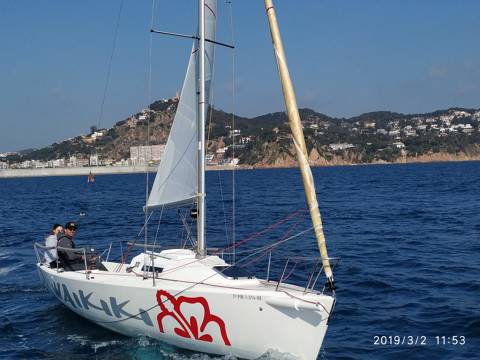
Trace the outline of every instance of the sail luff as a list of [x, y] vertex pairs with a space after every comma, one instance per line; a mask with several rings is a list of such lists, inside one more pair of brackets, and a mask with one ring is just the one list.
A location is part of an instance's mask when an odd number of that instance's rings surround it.
[[[204, 183], [204, 167], [205, 161], [204, 144], [203, 151], [199, 149], [200, 138], [204, 138], [204, 133], [205, 115], [205, 110], [200, 114], [200, 102], [206, 108], [211, 99], [211, 87], [214, 57], [214, 49], [216, 34], [216, 18], [217, 0], [203, 0], [205, 13], [204, 30], [203, 30], [205, 42], [204, 47], [204, 90], [203, 101], [199, 100], [200, 68], [200, 41], [195, 37], [191, 52], [186, 74], [169, 137], [147, 202], [146, 209], [183, 206], [198, 202], [202, 206], [199, 200], [199, 194], [204, 194], [199, 179]], [[207, 38], [212, 42], [206, 42]]]
[[312, 172], [308, 163], [308, 155], [299, 114], [294, 90], [288, 69], [280, 33], [272, 0], [265, 0], [265, 5], [278, 69], [281, 81], [285, 104], [290, 127], [294, 138], [294, 143], [302, 176], [305, 194], [317, 241], [325, 274], [332, 289], [333, 287], [333, 275], [328, 256], [322, 222], [317, 200]]
[[197, 111], [196, 106], [197, 102], [196, 97], [196, 63], [195, 59], [196, 55], [196, 48], [194, 43], [191, 52], [186, 75], [172, 126], [166, 146], [147, 203], [147, 208], [152, 209], [157, 207], [170, 206], [175, 206], [192, 203], [196, 196], [196, 188], [197, 158], [196, 147], [197, 122], [196, 117]]

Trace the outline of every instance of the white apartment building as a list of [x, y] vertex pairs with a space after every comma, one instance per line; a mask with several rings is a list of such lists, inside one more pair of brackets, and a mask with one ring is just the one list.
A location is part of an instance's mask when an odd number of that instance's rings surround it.
[[136, 146], [130, 147], [130, 160], [133, 165], [146, 165], [151, 162], [156, 162], [156, 163], [160, 162], [162, 156], [165, 149], [165, 145], [151, 145], [149, 146]]

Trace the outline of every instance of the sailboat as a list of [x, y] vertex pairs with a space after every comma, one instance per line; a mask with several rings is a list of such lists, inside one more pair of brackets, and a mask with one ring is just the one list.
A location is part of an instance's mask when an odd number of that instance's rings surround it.
[[[255, 359], [270, 351], [289, 354], [302, 359], [314, 359], [318, 356], [335, 302], [335, 290], [330, 262], [327, 254], [318, 204], [297, 108], [272, 2], [264, 0], [288, 114], [303, 180], [307, 203], [321, 255], [319, 261], [327, 279], [327, 285], [319, 291], [314, 288], [320, 269], [304, 288], [281, 280], [261, 279], [244, 274], [238, 266], [228, 263], [217, 254], [208, 254], [205, 242], [205, 131], [206, 110], [210, 97], [215, 45], [217, 0], [199, 0], [199, 35], [195, 37], [177, 110], [163, 157], [145, 207], [146, 214], [160, 209], [196, 203], [196, 248], [167, 249], [157, 252], [155, 247], [147, 247], [138, 255], [134, 256], [129, 265], [118, 262], [103, 261], [104, 271], [89, 268], [86, 251], [78, 248], [85, 258], [85, 269], [65, 272], [60, 265], [54, 269], [42, 262], [42, 251], [49, 251], [40, 244], [35, 244], [38, 260], [38, 271], [48, 290], [69, 309], [99, 325], [127, 336], [147, 336], [181, 348], [212, 354], [231, 355], [246, 359]], [[57, 248], [64, 251], [73, 250]]]

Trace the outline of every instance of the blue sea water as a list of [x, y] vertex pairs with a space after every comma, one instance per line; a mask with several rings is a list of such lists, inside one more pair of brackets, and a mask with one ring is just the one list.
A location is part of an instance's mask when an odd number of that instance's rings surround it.
[[[480, 162], [330, 167], [313, 169], [330, 255], [342, 258], [335, 270], [338, 300], [319, 359], [472, 359], [480, 356]], [[131, 339], [106, 330], [79, 317], [60, 304], [43, 287], [36, 273], [32, 242], [41, 240], [54, 222], [79, 221], [77, 244], [90, 244], [102, 250], [114, 241], [113, 257], [120, 257], [119, 243], [136, 239], [144, 220], [142, 209], [145, 198], [145, 174], [97, 176], [94, 184], [88, 185], [85, 177], [59, 177], [0, 180], [0, 357], [10, 359], [212, 359], [217, 357], [180, 350], [147, 338]], [[310, 227], [304, 212], [286, 221], [280, 222], [306, 205], [298, 169], [241, 171], [235, 172], [236, 193], [235, 204], [235, 238], [238, 243], [278, 222], [278, 226], [242, 244], [238, 249], [237, 260], [242, 261], [242, 251], [277, 241]], [[209, 246], [225, 246], [232, 242], [232, 173], [228, 171], [207, 172], [208, 208], [207, 239]], [[178, 214], [172, 211], [152, 215], [148, 232], [161, 245], [173, 245], [182, 234]], [[317, 256], [316, 244], [312, 233], [290, 240], [274, 253], [274, 275], [282, 270], [280, 259], [288, 255]], [[265, 276], [265, 258], [252, 258], [243, 263], [260, 276]], [[395, 344], [394, 336], [418, 338], [417, 345]], [[452, 336], [463, 336], [465, 344], [452, 345]], [[295, 273], [290, 280], [300, 283], [305, 278]], [[277, 354], [270, 354], [265, 358], [283, 358]]]

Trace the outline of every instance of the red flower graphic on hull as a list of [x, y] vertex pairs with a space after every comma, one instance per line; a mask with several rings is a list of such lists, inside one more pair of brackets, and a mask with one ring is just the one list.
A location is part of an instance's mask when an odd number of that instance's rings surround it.
[[[156, 295], [157, 301], [160, 307], [161, 311], [157, 317], [158, 326], [160, 331], [164, 334], [164, 328], [163, 319], [168, 318], [174, 319], [179, 326], [174, 328], [174, 332], [179, 336], [186, 338], [195, 338], [193, 339], [209, 342], [213, 342], [212, 334], [204, 333], [207, 326], [212, 323], [217, 324], [222, 338], [225, 345], [231, 346], [226, 330], [224, 321], [218, 316], [211, 314], [208, 302], [204, 297], [191, 297], [181, 296], [176, 298], [166, 291], [162, 290], [158, 290]], [[204, 315], [203, 319], [197, 319], [194, 315], [187, 319], [180, 309], [182, 304], [202, 305]], [[167, 304], [173, 305], [173, 308], [169, 310]]]

